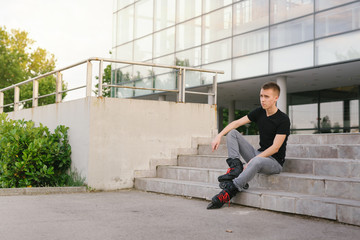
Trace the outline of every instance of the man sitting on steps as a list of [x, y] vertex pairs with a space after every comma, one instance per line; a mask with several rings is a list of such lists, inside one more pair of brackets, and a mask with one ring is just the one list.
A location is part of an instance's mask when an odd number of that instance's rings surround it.
[[[261, 107], [254, 110], [246, 116], [232, 122], [228, 125], [216, 136], [212, 142], [212, 151], [217, 150], [220, 144], [221, 137], [227, 134], [228, 159], [226, 160], [230, 168], [227, 173], [219, 177], [220, 186], [223, 190], [218, 194], [213, 197], [211, 202], [206, 209], [213, 209], [220, 208], [239, 192], [246, 188], [249, 181], [254, 177], [256, 173], [273, 174], [278, 174], [282, 171], [282, 167], [285, 160], [285, 156], [287, 139], [290, 133], [290, 121], [288, 116], [275, 106], [280, 94], [280, 88], [275, 82], [268, 82], [263, 85], [260, 91], [260, 99]], [[258, 125], [260, 140], [260, 147], [258, 150], [254, 149], [236, 129], [241, 126], [254, 121]], [[241, 155], [246, 162], [246, 164], [244, 168], [240, 160]]]

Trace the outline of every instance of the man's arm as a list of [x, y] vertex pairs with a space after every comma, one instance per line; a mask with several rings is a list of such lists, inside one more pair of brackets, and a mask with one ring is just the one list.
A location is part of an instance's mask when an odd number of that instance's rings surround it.
[[[259, 157], [267, 157], [271, 156], [279, 151], [280, 148], [284, 142], [286, 138], [286, 134], [276, 134], [272, 145], [264, 151], [257, 155]], [[247, 168], [248, 163], [244, 166], [244, 170], [245, 170], [246, 166]]]
[[233, 129], [235, 129], [241, 126], [251, 122], [247, 116], [245, 116], [241, 118], [232, 122], [225, 127], [214, 139], [211, 144], [212, 146], [212, 151], [217, 150], [220, 144], [221, 137], [225, 135], [230, 131]]

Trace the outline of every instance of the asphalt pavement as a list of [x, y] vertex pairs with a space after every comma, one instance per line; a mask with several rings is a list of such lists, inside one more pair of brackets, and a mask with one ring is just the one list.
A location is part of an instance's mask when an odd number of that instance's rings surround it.
[[323, 240], [360, 239], [360, 227], [342, 224], [326, 220], [268, 211], [236, 205], [226, 206], [216, 210], [206, 210], [208, 201], [174, 196], [143, 192], [135, 190], [124, 190], [113, 192], [77, 193], [71, 194], [30, 195], [10, 196], [0, 196], [0, 240], [7, 240], [84, 239], [89, 240], [127, 239], [125, 240], [142, 239], [170, 240], [177, 239], [241, 239], [252, 240], [258, 239], [275, 240], [310, 239]]

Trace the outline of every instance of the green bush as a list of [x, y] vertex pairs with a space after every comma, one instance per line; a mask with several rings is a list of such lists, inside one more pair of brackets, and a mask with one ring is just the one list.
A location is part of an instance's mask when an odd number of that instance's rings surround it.
[[34, 122], [22, 120], [10, 120], [4, 112], [0, 116], [0, 187], [4, 188], [23, 187], [61, 186], [64, 186], [69, 180], [69, 176], [67, 173], [71, 163], [71, 148], [68, 142], [68, 127], [61, 125], [57, 127], [52, 134], [47, 127], [42, 125], [36, 128]]

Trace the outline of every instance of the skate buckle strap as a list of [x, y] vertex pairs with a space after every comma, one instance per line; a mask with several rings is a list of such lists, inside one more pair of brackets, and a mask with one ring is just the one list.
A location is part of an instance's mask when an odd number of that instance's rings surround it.
[[224, 193], [219, 195], [218, 198], [222, 204], [223, 203], [229, 202], [229, 207], [230, 205], [230, 198], [229, 194], [225, 191]]
[[226, 173], [226, 174], [230, 173], [233, 169], [234, 171], [234, 168], [228, 168], [227, 172]]

